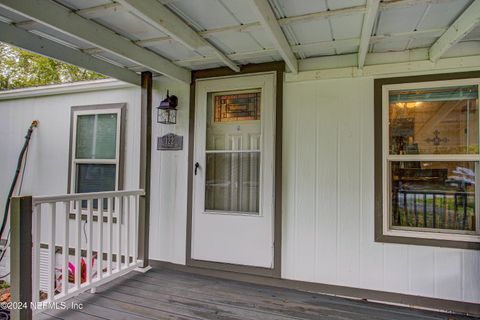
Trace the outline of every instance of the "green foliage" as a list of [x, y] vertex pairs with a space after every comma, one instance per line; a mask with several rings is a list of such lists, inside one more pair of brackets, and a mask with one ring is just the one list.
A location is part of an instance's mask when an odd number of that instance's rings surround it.
[[6, 44], [0, 43], [0, 90], [4, 90], [11, 89], [62, 83], [91, 80], [105, 78], [105, 76], [68, 64], [23, 50]]

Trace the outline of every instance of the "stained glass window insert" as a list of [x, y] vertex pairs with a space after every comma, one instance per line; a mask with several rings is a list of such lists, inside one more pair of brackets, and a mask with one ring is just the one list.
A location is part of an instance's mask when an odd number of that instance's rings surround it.
[[214, 122], [227, 122], [251, 120], [260, 120], [260, 112], [261, 92], [248, 92], [246, 93], [224, 94], [216, 95], [214, 102]]

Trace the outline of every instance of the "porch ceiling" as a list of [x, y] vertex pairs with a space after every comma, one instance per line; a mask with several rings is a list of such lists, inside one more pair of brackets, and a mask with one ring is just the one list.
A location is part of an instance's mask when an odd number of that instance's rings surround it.
[[[189, 82], [188, 70], [227, 66], [236, 71], [241, 64], [285, 60], [290, 71], [295, 73], [298, 69], [298, 62], [317, 57], [353, 54], [357, 54], [358, 66], [363, 67], [369, 54], [420, 49], [428, 52], [432, 61], [447, 57], [480, 55], [480, 0], [283, 0], [116, 0], [0, 0], [0, 41], [9, 42], [43, 54], [40, 45], [30, 47], [27, 41], [13, 41], [3, 34], [12, 27], [36, 35], [31, 42], [46, 39], [78, 51], [96, 61], [106, 62], [122, 70], [136, 73], [147, 70], [183, 81]], [[70, 56], [59, 53], [54, 57], [71, 63], [82, 64]], [[24, 32], [25, 40], [30, 36]], [[116, 76], [115, 72], [110, 72], [110, 76]]]

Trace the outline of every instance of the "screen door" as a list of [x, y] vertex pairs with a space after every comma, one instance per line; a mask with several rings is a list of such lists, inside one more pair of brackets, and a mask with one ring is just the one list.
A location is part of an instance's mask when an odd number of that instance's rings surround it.
[[211, 80], [198, 80], [196, 99], [194, 177], [194, 203], [192, 217], [192, 259], [199, 260], [268, 268], [273, 268], [273, 221], [274, 115], [275, 78], [272, 73], [252, 76], [243, 76]]

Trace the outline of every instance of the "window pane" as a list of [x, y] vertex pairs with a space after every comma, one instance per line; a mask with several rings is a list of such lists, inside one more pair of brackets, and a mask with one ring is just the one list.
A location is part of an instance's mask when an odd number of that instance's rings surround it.
[[404, 162], [391, 162], [391, 226], [404, 227], [476, 231], [475, 200], [475, 162], [454, 161], [450, 162], [425, 162], [406, 161]]
[[76, 158], [81, 159], [115, 159], [116, 155], [117, 116], [117, 114], [99, 114], [97, 115], [81, 115], [77, 117], [77, 127], [76, 150]]
[[83, 159], [93, 159], [93, 150], [94, 137], [95, 115], [82, 115], [77, 117], [76, 147], [76, 158]]
[[97, 159], [116, 159], [116, 146], [117, 124], [117, 114], [98, 114], [97, 117], [96, 140], [95, 157]]
[[260, 153], [256, 152], [245, 152], [241, 153], [229, 153], [207, 154], [205, 205], [206, 210], [237, 212], [258, 214], [259, 210], [259, 188], [260, 166]]
[[478, 145], [479, 126], [478, 115], [478, 86], [456, 86], [456, 87], [403, 90], [389, 91], [389, 122], [390, 154], [478, 154], [479, 150]]
[[[108, 191], [114, 191], [116, 188], [116, 165], [106, 164], [78, 164], [77, 169], [76, 192], [79, 193], [97, 192]], [[93, 200], [93, 206], [95, 210], [98, 207], [97, 200]], [[82, 208], [87, 208], [87, 201], [82, 201]], [[107, 209], [107, 200], [104, 203], [104, 209]]]

